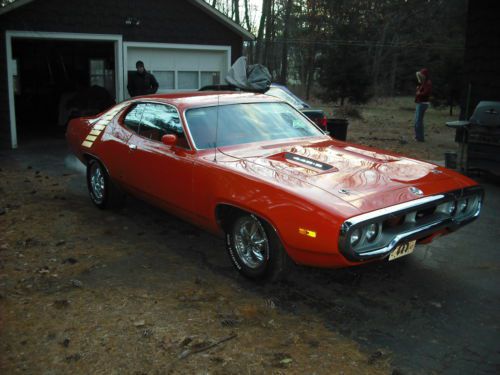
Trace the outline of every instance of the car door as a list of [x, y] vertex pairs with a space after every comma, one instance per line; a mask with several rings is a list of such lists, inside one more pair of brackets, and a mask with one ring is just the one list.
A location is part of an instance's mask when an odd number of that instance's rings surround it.
[[140, 104], [134, 103], [127, 108], [123, 113], [120, 113], [113, 118], [108, 125], [110, 131], [103, 135], [101, 139], [102, 146], [101, 158], [113, 179], [121, 184], [126, 183], [124, 173], [126, 169], [126, 161], [129, 154], [129, 150], [128, 141], [132, 134], [138, 131], [140, 123], [145, 106]]
[[[127, 183], [131, 187], [146, 199], [182, 215], [191, 212], [193, 207], [192, 200], [192, 192], [193, 154], [188, 145], [177, 109], [173, 106], [160, 103], [143, 103], [144, 109], [138, 129], [134, 130], [128, 141], [129, 151], [125, 176]], [[161, 142], [161, 137], [166, 134], [175, 134], [178, 142], [174, 145], [166, 145]]]

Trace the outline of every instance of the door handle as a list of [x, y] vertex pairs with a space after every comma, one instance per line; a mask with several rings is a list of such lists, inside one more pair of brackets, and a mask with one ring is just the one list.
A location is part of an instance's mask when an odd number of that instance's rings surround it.
[[129, 149], [132, 150], [136, 150], [137, 149], [137, 145], [133, 144], [129, 144]]

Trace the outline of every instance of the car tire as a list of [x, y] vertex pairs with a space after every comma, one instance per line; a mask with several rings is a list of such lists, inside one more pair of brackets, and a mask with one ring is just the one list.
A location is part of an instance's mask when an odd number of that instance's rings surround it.
[[116, 208], [122, 205], [126, 196], [111, 180], [104, 166], [97, 159], [91, 159], [87, 165], [87, 184], [89, 192], [89, 195], [94, 205], [101, 209], [110, 208]]
[[244, 276], [253, 280], [278, 281], [283, 279], [291, 262], [277, 234], [273, 227], [263, 220], [252, 214], [246, 213], [241, 213], [233, 217], [226, 232], [226, 246], [230, 259], [237, 270]]

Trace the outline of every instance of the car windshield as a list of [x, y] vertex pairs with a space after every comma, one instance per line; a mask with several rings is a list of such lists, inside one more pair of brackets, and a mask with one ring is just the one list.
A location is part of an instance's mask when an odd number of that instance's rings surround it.
[[216, 146], [227, 146], [246, 143], [323, 135], [323, 132], [313, 125], [292, 107], [285, 103], [251, 103], [247, 104], [237, 104], [197, 108], [191, 109], [186, 112], [187, 125], [197, 149], [206, 149]]

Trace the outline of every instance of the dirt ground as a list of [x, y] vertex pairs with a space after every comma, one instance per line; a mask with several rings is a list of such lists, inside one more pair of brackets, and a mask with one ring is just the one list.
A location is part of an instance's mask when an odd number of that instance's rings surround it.
[[[220, 255], [219, 264], [230, 277], [210, 269], [206, 262], [206, 253], [224, 253], [223, 241], [132, 199], [126, 209], [112, 212], [102, 211], [92, 206], [83, 192], [84, 178], [80, 173], [63, 170], [56, 174], [3, 159], [0, 173], [2, 214], [0, 218], [0, 307], [0, 373], [57, 374], [163, 374], [168, 373], [197, 374], [387, 374], [391, 372], [389, 352], [362, 350], [356, 342], [326, 328], [323, 322], [304, 311], [287, 311], [277, 298], [265, 298], [245, 288], [250, 284], [236, 276], [224, 254]], [[80, 185], [75, 192], [72, 183]]]
[[[500, 263], [496, 256], [500, 188], [487, 184], [489, 199], [483, 219], [420, 250], [406, 260], [344, 270], [294, 269], [289, 281], [274, 285], [254, 284], [237, 275], [225, 253], [223, 241], [131, 197], [123, 209], [107, 212], [93, 207], [87, 195], [82, 167], [69, 158], [63, 140], [44, 140], [16, 151], [0, 152], [0, 373], [55, 374], [416, 374], [494, 373], [500, 368], [498, 323], [500, 295], [498, 289]], [[452, 132], [445, 128], [446, 111], [430, 109], [426, 117], [427, 143], [421, 144], [412, 141], [413, 104], [399, 98], [388, 103], [372, 103], [361, 108], [361, 119], [350, 119], [348, 140], [401, 152], [424, 159], [443, 160], [443, 149], [455, 149]]]

